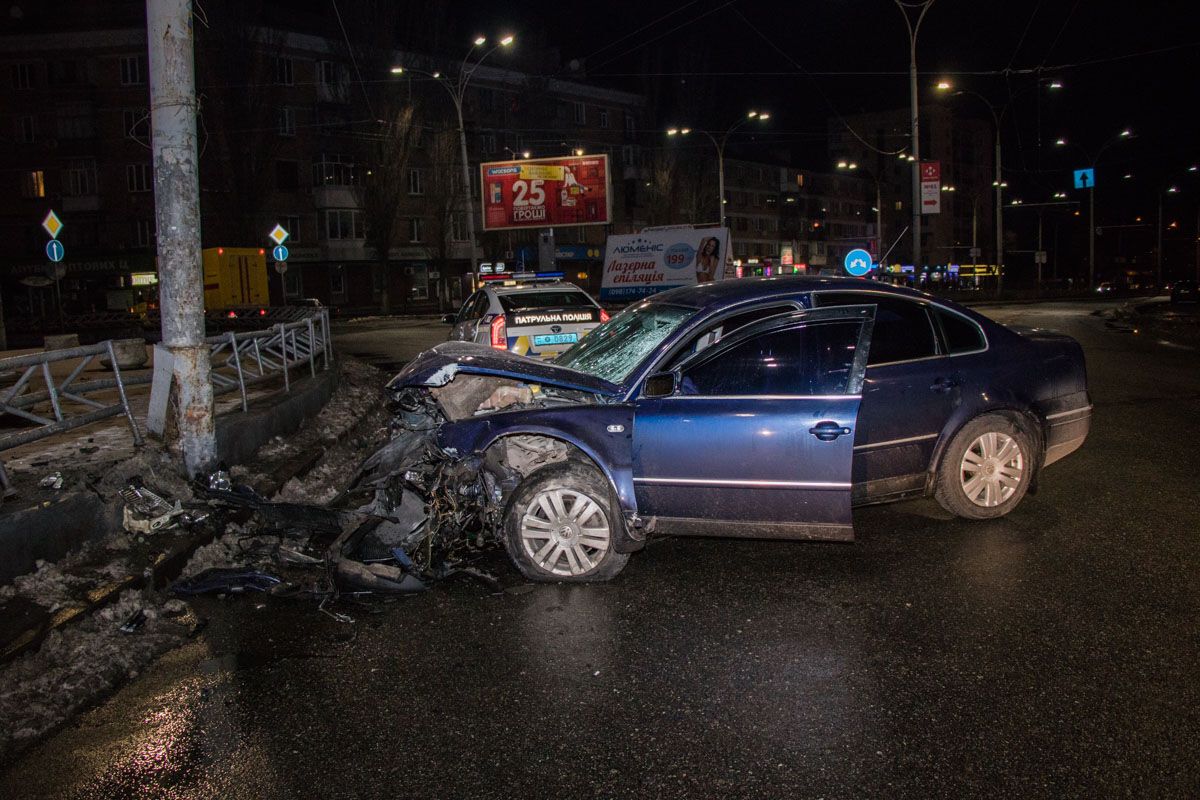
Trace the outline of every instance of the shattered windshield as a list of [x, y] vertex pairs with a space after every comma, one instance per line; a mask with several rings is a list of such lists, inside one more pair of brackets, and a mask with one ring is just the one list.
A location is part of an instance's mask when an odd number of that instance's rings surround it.
[[644, 303], [626, 310], [595, 329], [576, 345], [557, 358], [554, 363], [599, 377], [619, 385], [645, 357], [675, 330], [697, 313], [697, 309], [664, 304]]

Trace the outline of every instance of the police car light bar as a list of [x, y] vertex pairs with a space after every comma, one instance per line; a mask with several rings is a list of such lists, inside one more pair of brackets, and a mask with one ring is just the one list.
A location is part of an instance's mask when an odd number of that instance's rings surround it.
[[492, 282], [503, 281], [513, 283], [523, 281], [557, 280], [563, 278], [566, 273], [560, 272], [545, 272], [527, 273], [505, 273], [485, 274], [480, 276], [480, 281], [485, 282]]

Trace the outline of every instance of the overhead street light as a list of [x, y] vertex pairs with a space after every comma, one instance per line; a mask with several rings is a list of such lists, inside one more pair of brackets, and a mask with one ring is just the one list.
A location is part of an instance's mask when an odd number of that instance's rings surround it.
[[[741, 126], [751, 121], [764, 122], [770, 119], [770, 112], [751, 110], [745, 116], [737, 121], [722, 133], [719, 137], [706, 130], [696, 129], [701, 133], [708, 137], [716, 148], [718, 156], [718, 168], [719, 218], [721, 226], [725, 226], [725, 208], [726, 204], [724, 186], [725, 181], [724, 166], [724, 153], [727, 142], [731, 134]], [[693, 128], [685, 127], [672, 127], [665, 130], [667, 136], [685, 136], [693, 132]]]
[[[456, 110], [459, 132], [463, 188], [471, 187], [469, 159], [463, 114], [463, 105], [467, 89], [474, 74], [483, 61], [500, 47], [510, 47], [516, 39], [510, 34], [505, 36], [496, 44], [472, 61], [472, 54], [487, 43], [487, 38], [481, 35], [476, 37], [460, 64], [457, 76], [453, 79], [446, 77], [439, 71], [430, 72], [401, 65], [390, 67], [390, 73], [394, 75], [403, 75], [406, 71], [427, 76], [440, 84], [449, 94]], [[468, 205], [466, 212], [467, 232], [469, 241], [471, 272], [476, 273], [478, 268], [477, 255], [477, 243], [473, 208]], [[527, 158], [531, 155], [525, 150], [523, 157]]]

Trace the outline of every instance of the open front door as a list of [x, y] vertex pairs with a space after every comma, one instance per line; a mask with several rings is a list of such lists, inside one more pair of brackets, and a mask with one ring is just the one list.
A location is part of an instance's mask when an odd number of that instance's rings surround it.
[[873, 306], [849, 306], [807, 311], [767, 319], [747, 327], [685, 360], [670, 376], [652, 376], [646, 381], [655, 397], [644, 391], [635, 404], [633, 447], [634, 486], [640, 515], [658, 517], [657, 529], [665, 533], [741, 537], [852, 540], [851, 475], [853, 444], [874, 312]]

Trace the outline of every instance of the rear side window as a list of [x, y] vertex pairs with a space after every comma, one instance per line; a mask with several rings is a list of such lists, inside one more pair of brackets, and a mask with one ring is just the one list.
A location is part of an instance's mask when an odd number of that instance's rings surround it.
[[594, 304], [588, 296], [581, 291], [552, 291], [526, 292], [498, 295], [502, 307], [506, 313], [521, 309], [530, 309], [576, 307], [593, 308]]
[[460, 315], [460, 321], [474, 320], [480, 318], [486, 309], [487, 303], [486, 295], [482, 292], [478, 292], [469, 299], [464, 305]]
[[947, 351], [951, 354], [967, 353], [982, 350], [987, 346], [981, 328], [975, 323], [957, 314], [934, 307], [933, 312], [939, 323], [947, 346]]
[[795, 395], [833, 395], [846, 393], [861, 325], [858, 321], [812, 324], [768, 333], [752, 338], [683, 371], [681, 385], [681, 394], [707, 396]]
[[816, 295], [819, 307], [853, 305], [876, 305], [877, 309], [868, 358], [868, 365], [884, 364], [934, 356], [938, 354], [934, 329], [928, 312], [923, 304], [900, 298], [895, 298], [873, 293], [833, 293], [821, 292]]

